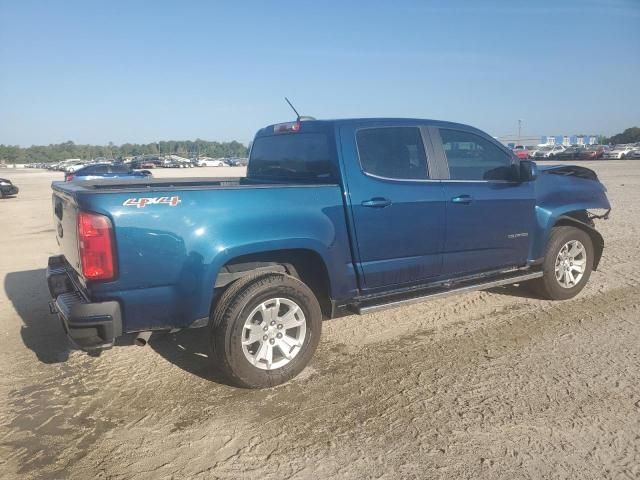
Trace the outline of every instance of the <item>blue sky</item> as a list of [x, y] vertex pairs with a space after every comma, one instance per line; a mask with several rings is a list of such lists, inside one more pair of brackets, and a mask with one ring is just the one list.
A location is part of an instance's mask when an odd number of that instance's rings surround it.
[[590, 133], [612, 134], [640, 123], [640, 0], [580, 1], [341, 1], [107, 1], [62, 1], [0, 0], [0, 143], [27, 145], [70, 141], [99, 144], [180, 139], [237, 140], [247, 143], [260, 126], [293, 118], [282, 97], [288, 95], [301, 112], [319, 118], [386, 116], [433, 118], [470, 123], [497, 137], [517, 132], [517, 119], [523, 119], [523, 135]]

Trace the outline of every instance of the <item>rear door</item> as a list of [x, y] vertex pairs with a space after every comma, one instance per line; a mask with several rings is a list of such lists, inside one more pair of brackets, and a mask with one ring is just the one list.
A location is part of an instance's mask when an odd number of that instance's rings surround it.
[[446, 203], [446, 227], [443, 263], [443, 274], [449, 277], [465, 274], [478, 273], [510, 266], [524, 265], [527, 261], [531, 236], [534, 225], [535, 207], [533, 183], [518, 181], [518, 160], [492, 139], [475, 131], [445, 128], [431, 128], [435, 150], [445, 159], [449, 178], [442, 181]]
[[350, 200], [351, 217], [356, 261], [363, 279], [363, 290], [380, 289], [420, 282], [438, 275], [441, 271], [445, 208], [442, 187], [439, 181], [430, 180], [434, 169], [429, 160], [431, 148], [426, 129], [416, 124], [399, 125], [395, 122], [374, 121], [360, 126], [350, 123], [340, 126], [340, 132], [345, 184]]

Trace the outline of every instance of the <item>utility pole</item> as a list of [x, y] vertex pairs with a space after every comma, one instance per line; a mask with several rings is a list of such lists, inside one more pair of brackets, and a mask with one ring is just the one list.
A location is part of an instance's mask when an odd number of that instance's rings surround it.
[[521, 132], [522, 120], [520, 119], [518, 119], [518, 144], [521, 144]]

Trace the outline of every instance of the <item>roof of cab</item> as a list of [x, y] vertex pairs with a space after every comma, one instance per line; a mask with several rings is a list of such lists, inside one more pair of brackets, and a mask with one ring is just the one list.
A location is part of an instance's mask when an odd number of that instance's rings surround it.
[[[443, 128], [450, 128], [478, 132], [487, 135], [486, 133], [472, 126], [453, 122], [429, 119], [404, 118], [376, 117], [372, 118], [367, 118], [326, 119], [318, 120], [300, 120], [301, 126], [299, 132], [325, 131], [330, 128], [337, 126], [351, 125], [355, 124], [360, 125], [381, 125], [390, 126], [394, 125], [411, 126], [415, 125], [432, 126]], [[297, 120], [291, 120], [287, 122], [280, 122], [266, 126], [257, 132], [256, 137], [274, 135], [274, 127], [286, 123], [292, 123]]]

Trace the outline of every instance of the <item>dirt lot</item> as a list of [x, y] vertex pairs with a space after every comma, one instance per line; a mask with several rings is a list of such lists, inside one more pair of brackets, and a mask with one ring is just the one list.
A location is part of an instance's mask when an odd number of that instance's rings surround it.
[[[584, 292], [575, 299], [560, 303], [537, 300], [515, 287], [473, 293], [360, 317], [352, 316], [325, 322], [322, 343], [310, 367], [292, 383], [265, 391], [238, 390], [217, 382], [207, 365], [206, 350], [199, 330], [152, 338], [149, 348], [117, 347], [95, 359], [70, 349], [58, 321], [48, 313], [44, 269], [48, 256], [57, 253], [51, 218], [49, 182], [60, 173], [0, 170], [21, 188], [20, 196], [0, 202], [0, 478], [263, 478], [390, 478], [640, 478], [640, 196], [640, 161], [582, 162], [595, 169], [608, 188], [614, 209], [611, 220], [598, 223], [607, 243], [603, 262]], [[160, 171], [157, 175], [218, 174], [218, 169]]]

